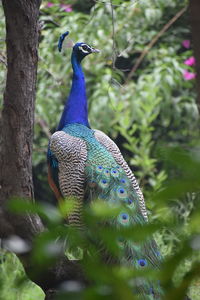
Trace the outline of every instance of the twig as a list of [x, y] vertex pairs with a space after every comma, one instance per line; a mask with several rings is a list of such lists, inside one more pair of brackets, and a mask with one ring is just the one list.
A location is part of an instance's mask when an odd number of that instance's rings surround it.
[[43, 68], [45, 72], [51, 76], [54, 80], [56, 84], [60, 85], [61, 83], [61, 81], [57, 78], [56, 78], [52, 72], [47, 69], [48, 68], [47, 64], [46, 64], [44, 59], [40, 56], [39, 57], [39, 63], [40, 61], [44, 64], [44, 68]]
[[113, 51], [112, 56], [112, 60], [113, 70], [115, 67], [115, 62], [117, 55], [116, 45], [115, 40], [115, 29], [114, 16], [114, 12], [113, 7], [112, 0], [110, 0], [111, 13], [112, 23], [112, 35], [113, 47], [112, 45], [113, 50], [112, 53]]
[[[60, 27], [60, 24], [53, 20], [53, 16], [52, 19], [48, 19], [44, 21], [44, 23], [48, 23], [48, 22], [53, 24], [58, 27]], [[40, 9], [39, 15], [48, 16], [48, 14], [41, 10]]]
[[95, 3], [92, 9], [93, 9], [93, 11], [91, 16], [88, 22], [85, 23], [85, 26], [89, 24], [93, 19], [95, 15], [96, 3]]
[[36, 121], [40, 126], [41, 128], [48, 138], [52, 137], [51, 136], [51, 134], [48, 127], [46, 123], [43, 119], [38, 118]]
[[6, 58], [1, 52], [0, 55], [0, 62], [3, 63], [7, 68], [7, 63]]
[[158, 33], [151, 41], [146, 47], [141, 54], [137, 60], [135, 64], [130, 72], [127, 77], [125, 84], [127, 84], [129, 80], [130, 80], [132, 76], [139, 66], [146, 55], [149, 51], [154, 45], [157, 41], [169, 28], [178, 18], [182, 16], [182, 15], [187, 9], [187, 7], [185, 7], [182, 9], [168, 22]]
[[[130, 4], [124, 4], [126, 5], [120, 4], [112, 4], [114, 8], [115, 7], [119, 7], [126, 8], [131, 7], [137, 3], [138, 3], [139, 0], [135, 0], [135, 2]], [[104, 5], [108, 4], [111, 2], [107, 1], [94, 0], [94, 2]]]

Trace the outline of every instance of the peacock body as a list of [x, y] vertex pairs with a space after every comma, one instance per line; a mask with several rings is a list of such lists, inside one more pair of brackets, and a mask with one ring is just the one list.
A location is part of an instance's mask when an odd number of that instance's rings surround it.
[[[49, 182], [56, 195], [57, 199], [70, 197], [72, 196], [76, 198], [75, 206], [73, 212], [69, 217], [69, 223], [78, 226], [82, 226], [81, 210], [83, 206], [92, 202], [97, 199], [107, 202], [111, 207], [118, 205], [122, 208], [118, 216], [114, 217], [111, 222], [117, 229], [130, 224], [143, 225], [147, 222], [147, 213], [142, 193], [134, 176], [124, 159], [117, 145], [106, 135], [101, 131], [91, 129], [88, 121], [87, 110], [87, 101], [85, 89], [84, 75], [80, 64], [82, 59], [87, 55], [98, 51], [85, 43], [78, 43], [73, 47], [72, 56], [72, 66], [74, 71], [71, 91], [67, 101], [57, 130], [52, 136], [50, 140], [48, 153], [49, 175]], [[154, 240], [148, 239], [146, 242], [138, 244], [127, 240], [119, 240], [120, 247], [123, 249], [123, 256], [120, 261], [125, 265], [132, 266], [137, 269], [144, 268], [159, 268], [160, 260], [160, 255]], [[138, 279], [136, 291], [143, 299], [159, 299], [161, 294], [159, 283]]]

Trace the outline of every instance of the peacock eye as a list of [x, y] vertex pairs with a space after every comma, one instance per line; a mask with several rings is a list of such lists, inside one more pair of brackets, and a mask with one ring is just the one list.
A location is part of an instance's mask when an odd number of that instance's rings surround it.
[[88, 47], [85, 45], [83, 45], [82, 48], [84, 50], [88, 50]]

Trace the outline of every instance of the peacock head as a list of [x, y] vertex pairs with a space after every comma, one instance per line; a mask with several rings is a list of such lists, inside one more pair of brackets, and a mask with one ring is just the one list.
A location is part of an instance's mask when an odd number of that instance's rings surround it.
[[[77, 43], [75, 44], [70, 40], [69, 39], [66, 45], [67, 48], [73, 48], [72, 55], [75, 56], [78, 61], [82, 61], [83, 58], [88, 55], [92, 53], [97, 53], [101, 51], [97, 49], [96, 49], [89, 45], [85, 43]], [[68, 36], [69, 32], [68, 31], [66, 32], [60, 36], [58, 44], [58, 48], [60, 52], [61, 52], [64, 40], [65, 40], [66, 36]]]
[[73, 48], [73, 54], [77, 57], [78, 61], [82, 61], [83, 58], [92, 53], [97, 53], [101, 51], [97, 49], [96, 49], [89, 45], [85, 43], [76, 43]]

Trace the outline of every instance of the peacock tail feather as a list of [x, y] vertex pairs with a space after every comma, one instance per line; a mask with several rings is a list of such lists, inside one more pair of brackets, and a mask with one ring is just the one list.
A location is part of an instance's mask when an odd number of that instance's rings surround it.
[[[139, 203], [139, 197], [125, 171], [116, 161], [111, 154], [95, 137], [95, 131], [81, 124], [68, 124], [63, 128], [62, 132], [56, 132], [51, 139], [50, 148], [58, 160], [59, 175], [59, 179], [61, 191], [64, 197], [68, 196], [65, 191], [66, 181], [66, 171], [63, 165], [65, 166], [69, 158], [66, 154], [70, 151], [66, 148], [69, 146], [69, 138], [66, 140], [69, 136], [83, 142], [85, 146], [87, 155], [84, 163], [83, 174], [84, 182], [79, 175], [83, 173], [74, 172], [74, 167], [69, 169], [71, 177], [76, 176], [76, 181], [81, 181], [85, 188], [82, 195], [77, 202], [77, 207], [70, 218], [71, 225], [79, 225], [83, 226], [83, 222], [81, 217], [82, 211], [82, 207], [91, 203], [97, 200], [104, 201], [112, 207], [119, 206], [121, 209], [118, 215], [109, 220], [109, 224], [113, 226], [117, 229], [127, 226], [140, 225], [145, 225], [146, 221], [141, 211]], [[148, 239], [144, 242], [136, 242], [118, 238], [118, 244], [121, 249], [122, 253], [120, 257], [120, 263], [127, 266], [133, 266], [136, 270], [143, 269], [159, 268], [160, 262], [160, 256], [156, 244], [152, 239]], [[137, 279], [135, 282], [135, 293], [146, 296], [155, 297], [161, 293], [159, 283], [152, 282], [146, 279]], [[74, 148], [69, 161], [76, 167], [77, 159], [76, 149]], [[77, 187], [76, 196], [79, 192]]]

